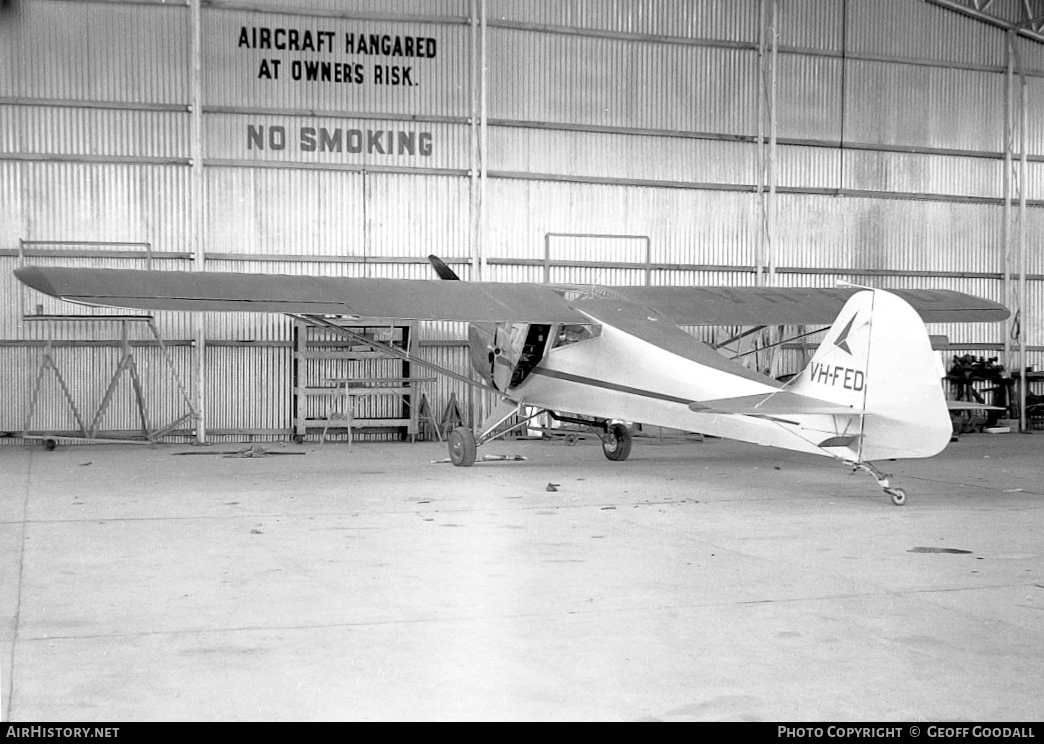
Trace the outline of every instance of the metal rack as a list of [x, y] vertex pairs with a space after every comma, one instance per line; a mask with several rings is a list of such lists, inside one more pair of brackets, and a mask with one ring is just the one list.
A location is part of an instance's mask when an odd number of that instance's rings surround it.
[[326, 318], [323, 328], [296, 319], [294, 325], [293, 358], [293, 438], [301, 443], [309, 433], [320, 432], [322, 442], [332, 430], [342, 429], [351, 445], [354, 430], [365, 430], [369, 433], [390, 434], [414, 440], [420, 430], [421, 387], [436, 378], [413, 376], [409, 360], [386, 353], [375, 347], [337, 333], [330, 326], [349, 330], [354, 335], [377, 342], [407, 355], [411, 354], [416, 334], [416, 323], [408, 321], [383, 322]]

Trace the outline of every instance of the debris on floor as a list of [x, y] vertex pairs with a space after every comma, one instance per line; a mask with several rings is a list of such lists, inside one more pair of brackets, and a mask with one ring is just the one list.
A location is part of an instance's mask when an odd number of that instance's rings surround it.
[[[476, 462], [514, 461], [524, 461], [529, 459], [526, 456], [516, 455], [486, 454], [476, 459]], [[429, 460], [430, 464], [441, 464], [452, 463], [451, 459], [447, 457], [439, 460]]]
[[225, 457], [250, 458], [268, 457], [270, 454], [266, 449], [252, 444], [251, 446], [241, 449], [234, 453], [225, 454]]
[[271, 456], [286, 455], [304, 455], [308, 453], [304, 452], [272, 452], [256, 445], [252, 445], [248, 447], [233, 451], [201, 451], [177, 452], [172, 454], [181, 456], [188, 455], [218, 455], [230, 458], [262, 458]]

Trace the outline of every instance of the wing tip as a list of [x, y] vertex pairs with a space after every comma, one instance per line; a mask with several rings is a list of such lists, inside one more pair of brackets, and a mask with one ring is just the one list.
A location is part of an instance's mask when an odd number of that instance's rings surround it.
[[30, 266], [15, 269], [14, 274], [22, 283], [31, 288], [51, 296], [58, 296], [58, 293], [42, 267]]

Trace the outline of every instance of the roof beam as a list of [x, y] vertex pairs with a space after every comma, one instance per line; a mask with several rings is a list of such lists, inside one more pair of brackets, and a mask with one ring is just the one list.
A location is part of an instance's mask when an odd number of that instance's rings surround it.
[[993, 0], [923, 0], [926, 2], [951, 11], [959, 13], [1001, 29], [1008, 31], [1013, 31], [1020, 36], [1044, 44], [1044, 16], [1033, 11], [1028, 0], [1023, 0], [1023, 18], [1017, 22], [992, 14], [988, 12]]

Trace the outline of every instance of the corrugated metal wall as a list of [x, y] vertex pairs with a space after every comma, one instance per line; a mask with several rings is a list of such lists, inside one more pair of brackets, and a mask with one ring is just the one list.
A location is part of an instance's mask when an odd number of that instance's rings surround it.
[[[759, 253], [757, 134], [766, 96], [759, 97], [761, 18], [771, 23], [771, 3], [754, 0], [352, 0], [313, 0], [284, 5], [34, 0], [0, 22], [0, 368], [8, 405], [0, 415], [0, 431], [21, 431], [47, 338], [62, 342], [53, 354], [82, 409], [96, 407], [118, 363], [118, 323], [22, 321], [23, 311], [70, 312], [41, 297], [28, 298], [10, 274], [20, 261], [59, 265], [122, 266], [356, 276], [430, 277], [429, 252], [451, 259], [462, 277], [472, 277], [471, 257], [482, 255], [486, 280], [752, 285]], [[789, 0], [778, 5], [776, 281], [788, 285], [829, 285], [839, 277], [886, 287], [950, 287], [1002, 300], [1005, 34], [917, 0]], [[276, 316], [158, 314], [178, 376], [203, 402], [209, 430], [285, 437], [291, 428], [291, 324]], [[1044, 260], [1039, 242], [1044, 194], [1044, 49], [1020, 38], [1019, 55], [1028, 72], [1029, 291], [1022, 301], [1028, 343], [1041, 363]], [[148, 372], [149, 409], [169, 421], [183, 414], [178, 386], [139, 328], [139, 365]], [[462, 324], [423, 325], [421, 355], [466, 372]], [[70, 424], [65, 397], [46, 371], [34, 420], [46, 429]], [[932, 328], [971, 348], [1001, 343], [998, 325]], [[134, 430], [137, 413], [121, 386], [104, 423], [109, 430]], [[477, 180], [482, 76], [476, 74], [485, 44], [486, 183]], [[431, 389], [432, 407], [440, 412], [452, 392], [467, 408], [469, 390], [445, 380]], [[369, 35], [412, 40], [414, 57], [384, 55]], [[473, 234], [474, 205], [483, 199], [481, 230]], [[193, 53], [197, 25], [200, 54], [198, 78]]]

